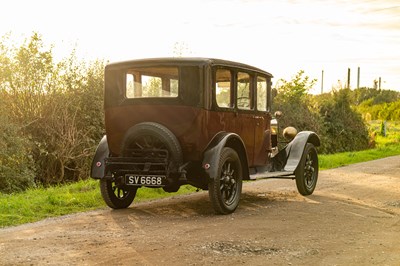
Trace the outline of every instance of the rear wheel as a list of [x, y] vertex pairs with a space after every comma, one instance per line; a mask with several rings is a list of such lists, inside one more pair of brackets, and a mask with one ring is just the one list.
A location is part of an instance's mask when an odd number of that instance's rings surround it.
[[115, 180], [105, 179], [100, 179], [100, 186], [101, 194], [104, 200], [109, 207], [115, 209], [120, 209], [129, 207], [133, 201], [136, 195], [137, 187], [127, 187], [123, 184], [120, 183]]
[[315, 147], [312, 143], [307, 143], [304, 150], [301, 160], [295, 172], [296, 183], [299, 193], [305, 196], [312, 194], [316, 186], [318, 178], [318, 173], [319, 169], [317, 152]]
[[228, 147], [224, 147], [221, 153], [218, 168], [218, 176], [213, 179], [208, 185], [209, 189], [209, 196], [213, 206], [216, 213], [221, 214], [229, 214], [235, 211], [239, 203], [241, 193], [242, 189], [242, 165], [239, 157], [236, 151]]

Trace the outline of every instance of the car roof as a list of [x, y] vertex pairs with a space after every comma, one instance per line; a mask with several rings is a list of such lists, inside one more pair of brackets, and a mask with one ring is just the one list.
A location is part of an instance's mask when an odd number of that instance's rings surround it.
[[213, 58], [191, 57], [165, 57], [161, 58], [150, 58], [138, 59], [126, 61], [114, 62], [107, 65], [106, 68], [110, 69], [114, 69], [125, 68], [135, 65], [152, 65], [157, 64], [164, 65], [168, 64], [191, 65], [208, 65], [212, 66], [214, 65], [231, 67], [235, 67], [252, 71], [262, 73], [273, 78], [272, 74], [268, 72], [250, 65], [245, 64], [237, 62], [226, 60]]

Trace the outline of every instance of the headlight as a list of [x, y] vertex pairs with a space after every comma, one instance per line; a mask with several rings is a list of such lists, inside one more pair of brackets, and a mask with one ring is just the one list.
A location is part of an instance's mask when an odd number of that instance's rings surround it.
[[273, 135], [277, 135], [278, 131], [278, 127], [275, 125], [273, 126], [271, 126], [271, 134]]
[[278, 124], [277, 119], [272, 119], [271, 122], [271, 134], [275, 135], [278, 134]]

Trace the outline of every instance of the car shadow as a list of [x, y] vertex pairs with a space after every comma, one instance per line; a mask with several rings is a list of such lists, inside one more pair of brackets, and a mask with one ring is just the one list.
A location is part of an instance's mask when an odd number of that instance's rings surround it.
[[[144, 220], [154, 218], [154, 217], [166, 219], [176, 219], [192, 217], [192, 218], [207, 217], [228, 217], [229, 215], [221, 215], [215, 214], [207, 191], [203, 191], [185, 195], [175, 196], [167, 198], [135, 203], [135, 201], [128, 209], [114, 210], [110, 210], [110, 215], [117, 221], [121, 219], [124, 221], [127, 215], [133, 219]], [[239, 215], [257, 209], [266, 209], [287, 202], [304, 201], [303, 197], [295, 191], [270, 191], [268, 192], [243, 192], [241, 198], [239, 206], [235, 212], [231, 215]]]

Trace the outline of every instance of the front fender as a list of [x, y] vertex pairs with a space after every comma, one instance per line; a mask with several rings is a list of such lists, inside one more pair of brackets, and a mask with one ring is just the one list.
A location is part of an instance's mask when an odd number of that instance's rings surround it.
[[95, 179], [100, 179], [104, 177], [105, 173], [105, 159], [110, 156], [109, 155], [110, 153], [107, 141], [107, 137], [103, 136], [96, 150], [91, 166], [91, 171], [90, 176]]
[[311, 131], [300, 131], [295, 137], [288, 145], [286, 148], [286, 152], [287, 158], [286, 164], [284, 168], [284, 171], [295, 172], [296, 169], [302, 157], [303, 153], [304, 150], [307, 143], [311, 143], [315, 146], [320, 146], [320, 140], [319, 136], [315, 133]]
[[239, 158], [241, 159], [243, 172], [243, 178], [247, 180], [249, 175], [248, 166], [247, 155], [245, 146], [240, 136], [234, 133], [222, 132], [217, 133], [208, 145], [203, 155], [202, 167], [203, 167], [209, 179], [214, 179], [219, 175], [218, 170], [219, 166], [219, 162], [222, 150], [225, 147], [230, 147], [234, 149], [238, 154]]

